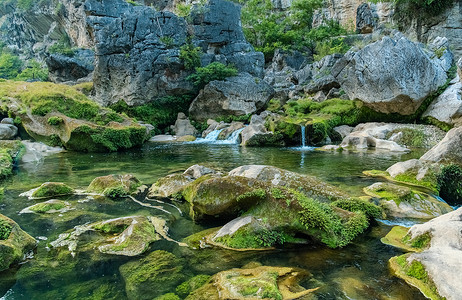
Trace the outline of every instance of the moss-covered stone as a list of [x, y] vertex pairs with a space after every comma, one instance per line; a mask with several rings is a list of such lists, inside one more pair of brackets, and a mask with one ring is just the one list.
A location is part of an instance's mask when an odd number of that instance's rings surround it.
[[161, 296], [155, 298], [154, 300], [180, 300], [181, 298], [175, 294], [173, 293], [168, 293], [166, 294], [165, 294]]
[[136, 192], [137, 188], [143, 184], [134, 176], [129, 174], [121, 175], [117, 175], [113, 174], [111, 175], [103, 176], [93, 179], [87, 189], [87, 192], [94, 193], [102, 194], [110, 198], [116, 199]]
[[11, 264], [21, 261], [24, 257], [27, 252], [35, 248], [36, 242], [34, 238], [21, 229], [17, 223], [5, 216], [0, 214], [0, 230], [1, 234], [0, 243], [0, 271], [4, 270], [9, 268]]
[[176, 293], [183, 298], [187, 297], [190, 293], [196, 290], [204, 285], [210, 281], [211, 276], [207, 275], [198, 275], [191, 278], [179, 285], [176, 289]]
[[309, 275], [309, 273], [301, 269], [278, 267], [270, 267], [263, 266], [250, 269], [234, 269], [218, 273], [214, 275], [209, 283], [191, 293], [186, 299], [191, 300], [196, 300], [208, 299], [212, 300], [219, 299], [244, 299], [248, 298], [255, 299], [298, 299], [309, 295], [318, 288], [307, 290], [299, 285], [298, 282]]
[[416, 260], [409, 261], [410, 254], [405, 254], [403, 255], [394, 257], [390, 259], [389, 263], [390, 267], [396, 276], [403, 279], [409, 284], [416, 287], [428, 298], [434, 300], [438, 300], [447, 299], [440, 296], [436, 287], [433, 281], [429, 276], [422, 263]]
[[424, 250], [429, 247], [431, 241], [431, 237], [430, 233], [426, 233], [422, 235], [413, 238], [412, 239], [408, 233], [409, 229], [401, 226], [394, 226], [390, 232], [384, 237], [381, 240], [382, 243], [393, 246], [400, 249], [410, 252], [420, 252]]
[[390, 183], [379, 182], [365, 188], [364, 192], [370, 196], [380, 198], [380, 205], [389, 217], [402, 218], [409, 218], [430, 219], [454, 210], [448, 205], [425, 193], [414, 190], [408, 187], [397, 185]]
[[0, 93], [6, 97], [0, 99], [0, 106], [4, 107], [7, 112], [21, 118], [21, 125], [35, 140], [44, 142], [52, 146], [63, 146], [71, 150], [87, 152], [99, 152], [116, 151], [120, 149], [126, 149], [141, 145], [147, 137], [145, 128], [141, 126], [128, 117], [120, 115], [107, 108], [103, 108], [89, 99], [84, 94], [72, 87], [64, 85], [41, 82], [28, 83], [24, 82], [5, 81], [0, 83]]
[[61, 196], [70, 195], [74, 193], [74, 189], [63, 183], [55, 182], [47, 182], [45, 183], [44, 183], [31, 194], [32, 199], [33, 198], [46, 198], [57, 197]]
[[0, 181], [12, 174], [12, 170], [14, 165], [25, 151], [25, 147], [21, 142], [16, 140], [12, 141], [8, 140], [2, 140], [0, 143]]
[[145, 257], [137, 260], [131, 261], [121, 266], [119, 270], [124, 280], [126, 289], [126, 293], [129, 299], [152, 299], [174, 289], [179, 283], [183, 282], [186, 276], [182, 265], [182, 261], [172, 254], [166, 251], [158, 250], [151, 253]]
[[25, 209], [20, 213], [24, 213], [25, 211], [29, 211], [37, 213], [61, 213], [65, 210], [70, 208], [70, 204], [67, 202], [59, 200], [50, 200], [48, 201], [36, 204]]

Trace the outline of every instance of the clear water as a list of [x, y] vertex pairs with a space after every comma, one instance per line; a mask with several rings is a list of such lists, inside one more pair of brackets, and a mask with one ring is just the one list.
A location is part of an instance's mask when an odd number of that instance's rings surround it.
[[[195, 163], [226, 171], [247, 164], [267, 164], [306, 174], [314, 175], [344, 189], [354, 195], [362, 195], [362, 188], [377, 181], [362, 175], [364, 169], [384, 169], [396, 162], [420, 156], [421, 153], [401, 154], [370, 151], [351, 153], [329, 153], [282, 148], [243, 148], [236, 145], [190, 144], [160, 144], [148, 143], [143, 148], [122, 153], [94, 154], [61, 153], [44, 159], [40, 164], [20, 165], [16, 173], [3, 184], [6, 189], [4, 200], [0, 204], [0, 213], [11, 217], [33, 236], [48, 239], [41, 240], [33, 257], [22, 264], [0, 274], [0, 295], [5, 299], [126, 299], [123, 280], [119, 273], [119, 266], [127, 261], [140, 259], [87, 253], [82, 253], [73, 258], [68, 255], [64, 257], [59, 251], [47, 249], [47, 244], [55, 239], [59, 234], [77, 225], [107, 218], [139, 214], [157, 215], [166, 218], [169, 222], [171, 237], [178, 240], [206, 228], [180, 215], [174, 208], [165, 206], [172, 214], [168, 215], [157, 210], [144, 207], [129, 201], [96, 200], [80, 203], [83, 197], [68, 198], [78, 208], [70, 215], [44, 217], [32, 214], [19, 215], [18, 211], [35, 203], [17, 195], [47, 181], [58, 181], [66, 183], [73, 187], [86, 187], [94, 177], [116, 173], [132, 173], [148, 185], [165, 175], [184, 170]], [[155, 242], [149, 251], [163, 249], [171, 252], [183, 259], [185, 271], [188, 275], [201, 274], [213, 274], [219, 271], [242, 266], [251, 261], [257, 261], [265, 265], [302, 267], [311, 272], [314, 278], [305, 285], [322, 287], [316, 293], [315, 299], [425, 299], [420, 293], [392, 275], [387, 266], [388, 259], [401, 252], [383, 244], [379, 241], [392, 227], [379, 223], [351, 245], [341, 249], [333, 250], [322, 247], [302, 246], [268, 252], [246, 253], [214, 249], [192, 250], [164, 241]]]

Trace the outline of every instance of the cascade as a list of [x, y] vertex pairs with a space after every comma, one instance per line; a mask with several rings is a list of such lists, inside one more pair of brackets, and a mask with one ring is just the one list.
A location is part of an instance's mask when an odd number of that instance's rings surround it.
[[306, 135], [305, 137], [306, 127], [303, 125], [301, 125], [301, 143], [302, 148], [305, 148], [306, 146]]

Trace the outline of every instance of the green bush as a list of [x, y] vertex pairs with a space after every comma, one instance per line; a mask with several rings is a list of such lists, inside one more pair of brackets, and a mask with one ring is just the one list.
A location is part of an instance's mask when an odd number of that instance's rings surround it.
[[453, 205], [462, 205], [462, 169], [459, 165], [452, 164], [442, 168], [441, 173], [437, 175], [437, 189], [439, 190], [439, 194], [448, 204]]
[[2, 53], [0, 56], [0, 78], [7, 79], [12, 79], [16, 77], [17, 77], [21, 70], [22, 65], [22, 61], [20, 60], [18, 56], [13, 55], [9, 53]]
[[8, 239], [12, 229], [12, 227], [9, 223], [4, 220], [0, 220], [0, 240], [4, 240]]
[[22, 70], [20, 74], [15, 78], [18, 80], [24, 81], [31, 80], [35, 80], [44, 81], [48, 80], [48, 70], [47, 68], [43, 68], [37, 61], [33, 60], [32, 60], [30, 61], [29, 61], [25, 69]]
[[195, 47], [191, 42], [180, 47], [180, 53], [179, 58], [183, 61], [184, 65], [187, 70], [193, 70], [201, 65], [200, 58], [202, 54], [202, 51], [200, 47]]
[[69, 44], [63, 41], [61, 41], [52, 45], [48, 48], [48, 52], [51, 54], [60, 54], [66, 56], [73, 57], [75, 54], [75, 50], [70, 47]]
[[356, 198], [352, 198], [350, 199], [343, 199], [335, 201], [330, 205], [338, 207], [351, 212], [355, 212], [359, 211], [364, 213], [367, 217], [372, 218], [378, 218], [382, 217], [383, 212], [381, 208], [378, 206], [365, 200], [363, 200]]
[[118, 186], [116, 187], [111, 187], [106, 189], [103, 194], [107, 197], [109, 198], [116, 199], [125, 197], [129, 194], [127, 192], [123, 186]]
[[205, 67], [200, 67], [196, 68], [196, 72], [187, 77], [187, 79], [193, 82], [197, 87], [202, 88], [211, 81], [216, 80], [223, 80], [229, 77], [236, 76], [238, 72], [236, 68], [232, 66], [227, 66], [221, 63], [217, 62], [213, 62]]

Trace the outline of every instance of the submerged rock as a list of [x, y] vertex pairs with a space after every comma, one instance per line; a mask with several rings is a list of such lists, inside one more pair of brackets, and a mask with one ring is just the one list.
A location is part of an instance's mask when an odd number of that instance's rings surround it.
[[134, 260], [120, 266], [120, 273], [125, 283], [125, 289], [128, 299], [137, 299], [144, 300], [153, 299], [170, 291], [176, 286], [186, 279], [186, 273], [182, 265], [182, 261], [172, 254], [166, 251], [161, 250], [157, 250], [140, 259]]
[[[64, 233], [59, 235], [58, 239], [50, 243], [54, 248], [67, 247], [73, 256], [77, 252], [81, 252], [96, 249], [101, 253], [126, 256], [134, 256], [139, 255], [145, 252], [151, 243], [161, 239], [157, 233], [154, 225], [149, 218], [141, 216], [130, 216], [103, 221], [87, 225], [81, 225], [77, 226], [69, 233]], [[93, 236], [89, 240], [88, 236]]]
[[454, 210], [446, 203], [441, 201], [425, 193], [416, 191], [410, 188], [389, 183], [378, 182], [367, 187], [363, 190], [369, 195], [375, 197], [380, 198], [380, 205], [384, 210], [388, 217], [397, 218], [430, 219], [434, 218], [452, 211]]
[[414, 247], [419, 248], [420, 252], [406, 254], [390, 259], [390, 265], [396, 276], [402, 278], [409, 284], [417, 287], [427, 297], [433, 299], [459, 299], [462, 293], [462, 289], [460, 283], [460, 271], [462, 267], [462, 237], [460, 233], [462, 230], [462, 207], [455, 211], [436, 218], [426, 223], [412, 226], [408, 231], [404, 231], [400, 241], [415, 245]]
[[20, 214], [27, 213], [39, 213], [43, 214], [43, 213], [47, 214], [58, 213], [63, 213], [71, 209], [71, 206], [69, 202], [67, 202], [59, 200], [50, 200], [30, 206], [20, 211]]
[[26, 253], [34, 249], [36, 245], [36, 240], [20, 228], [18, 224], [9, 218], [5, 216], [0, 214], [0, 271], [2, 271], [9, 268], [11, 264], [19, 262], [25, 259]]
[[67, 185], [63, 183], [57, 182], [46, 182], [39, 187], [31, 190], [27, 192], [20, 194], [20, 196], [25, 196], [31, 199], [43, 199], [62, 196], [70, 195], [74, 194], [75, 190]]
[[117, 198], [125, 196], [136, 192], [138, 187], [141, 186], [141, 182], [133, 175], [129, 174], [121, 175], [112, 174], [112, 175], [103, 176], [93, 179], [86, 191], [90, 193], [95, 193], [102, 194], [108, 197], [113, 198]]
[[191, 300], [198, 300], [207, 299], [211, 300], [226, 299], [243, 299], [251, 297], [253, 299], [298, 299], [309, 295], [318, 289], [316, 288], [310, 289], [306, 289], [298, 284], [303, 279], [310, 276], [310, 273], [302, 269], [282, 267], [271, 267], [261, 266], [250, 269], [233, 269], [215, 274], [209, 283], [198, 289], [189, 295], [186, 299]]

